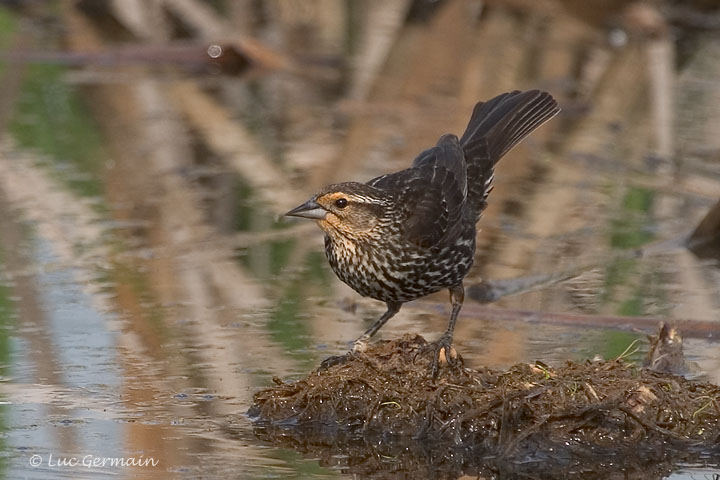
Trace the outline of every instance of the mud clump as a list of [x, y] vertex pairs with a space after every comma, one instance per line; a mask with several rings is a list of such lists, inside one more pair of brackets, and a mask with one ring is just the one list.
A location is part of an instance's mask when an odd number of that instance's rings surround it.
[[460, 357], [454, 366], [445, 366], [434, 380], [428, 374], [435, 349], [420, 336], [406, 335], [398, 340], [377, 342], [364, 353], [350, 356], [346, 363], [315, 372], [292, 384], [276, 380], [277, 386], [258, 392], [248, 413], [254, 420], [259, 435], [271, 441], [281, 441], [309, 451], [311, 445], [357, 444], [359, 439], [373, 438], [405, 445], [401, 450], [408, 451], [407, 442], [473, 452], [473, 458], [499, 458], [521, 462], [546, 461], [548, 457], [569, 458], [629, 455], [635, 460], [642, 451], [644, 461], [663, 460], [673, 455], [685, 458], [689, 451], [704, 455], [720, 450], [720, 387], [638, 367], [620, 360], [596, 362], [572, 363], [553, 368], [540, 364], [517, 364], [505, 372], [464, 368]]

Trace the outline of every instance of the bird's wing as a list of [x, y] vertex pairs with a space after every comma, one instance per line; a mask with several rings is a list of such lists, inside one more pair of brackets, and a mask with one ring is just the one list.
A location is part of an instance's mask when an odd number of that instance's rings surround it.
[[368, 185], [394, 193], [399, 206], [398, 218], [402, 226], [402, 236], [407, 240], [425, 247], [435, 245], [443, 239], [446, 235], [460, 220], [467, 192], [467, 185], [463, 152], [455, 135], [444, 135], [433, 148], [424, 151], [415, 159], [411, 168], [371, 180]]

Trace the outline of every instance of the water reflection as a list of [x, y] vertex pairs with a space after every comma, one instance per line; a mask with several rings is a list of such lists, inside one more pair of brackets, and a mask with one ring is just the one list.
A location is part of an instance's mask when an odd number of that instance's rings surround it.
[[[568, 16], [561, 11], [451, 0], [433, 8], [402, 0], [359, 7], [339, 2], [257, 2], [169, 2], [140, 9], [117, 2], [91, 8], [91, 2], [60, 2], [53, 16], [30, 2], [19, 10], [0, 7], [0, 48], [110, 53], [132, 40], [141, 52], [147, 43], [171, 44], [181, 38], [196, 44], [228, 34], [260, 68], [236, 76], [190, 75], [161, 61], [154, 67], [87, 61], [82, 65], [4, 63], [2, 73], [7, 88], [0, 96], [0, 258], [0, 430], [0, 467], [7, 478], [131, 476], [276, 476], [301, 478], [342, 475], [294, 452], [258, 442], [244, 416], [254, 392], [277, 376], [286, 380], [302, 376], [326, 356], [344, 351], [383, 307], [360, 297], [336, 280], [326, 265], [319, 229], [277, 220], [276, 216], [332, 180], [364, 180], [403, 166], [444, 132], [461, 130], [474, 102], [513, 88], [547, 88], [564, 103], [565, 115], [503, 159], [480, 236], [476, 265], [468, 282], [570, 272], [569, 277], [501, 300], [492, 306], [504, 309], [718, 321], [720, 272], [715, 261], [698, 259], [679, 245], [720, 195], [720, 170], [711, 152], [716, 151], [718, 42], [713, 36], [696, 33], [697, 47], [668, 72], [661, 48], [648, 52], [653, 39], [633, 30], [625, 47], [607, 46], [596, 21]], [[516, 362], [540, 359], [548, 363], [619, 354], [645, 332], [490, 320], [468, 306], [456, 329], [457, 346], [469, 364], [502, 368]], [[446, 327], [445, 294], [406, 306], [381, 333], [388, 339], [413, 330], [432, 338]], [[48, 456], [149, 457], [161, 459], [158, 467], [137, 470], [48, 467]], [[720, 381], [717, 345], [701, 338], [684, 343], [693, 374]], [[666, 105], [658, 99], [674, 99], [672, 143], [667, 143]], [[46, 464], [31, 469], [28, 459], [41, 454]], [[28, 28], [26, 22], [47, 22], [49, 29]], [[631, 255], [639, 248], [651, 249], [646, 256]]]

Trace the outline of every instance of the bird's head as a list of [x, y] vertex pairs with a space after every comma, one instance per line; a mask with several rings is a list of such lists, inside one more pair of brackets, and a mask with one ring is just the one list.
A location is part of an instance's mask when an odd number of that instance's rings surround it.
[[326, 186], [319, 193], [303, 204], [289, 211], [284, 215], [308, 218], [317, 220], [319, 226], [330, 236], [338, 236], [352, 240], [372, 238], [376, 228], [382, 221], [391, 203], [387, 194], [376, 188], [360, 183], [350, 182]]

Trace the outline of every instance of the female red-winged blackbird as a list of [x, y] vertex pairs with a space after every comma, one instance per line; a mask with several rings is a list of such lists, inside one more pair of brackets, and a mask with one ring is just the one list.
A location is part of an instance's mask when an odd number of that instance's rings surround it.
[[[485, 103], [479, 102], [475, 107], [465, 132], [460, 139], [450, 134], [443, 135], [434, 147], [422, 152], [408, 169], [378, 177], [366, 183], [346, 182], [327, 186], [307, 202], [290, 211], [286, 215], [315, 219], [325, 234], [325, 251], [331, 267], [340, 279], [359, 293], [386, 302], [387, 310], [354, 344], [352, 352], [364, 350], [368, 341], [405, 303], [445, 288], [449, 288], [452, 311], [447, 330], [436, 344], [437, 351], [433, 365], [433, 375], [437, 374], [439, 354], [444, 350], [448, 359], [456, 320], [464, 299], [463, 281], [473, 262], [476, 240], [476, 224], [485, 208], [493, 177], [494, 165], [512, 148], [560, 111], [556, 102], [549, 93], [534, 90], [525, 92], [516, 91], [500, 95]], [[331, 357], [324, 365], [335, 363], [340, 357]]]

